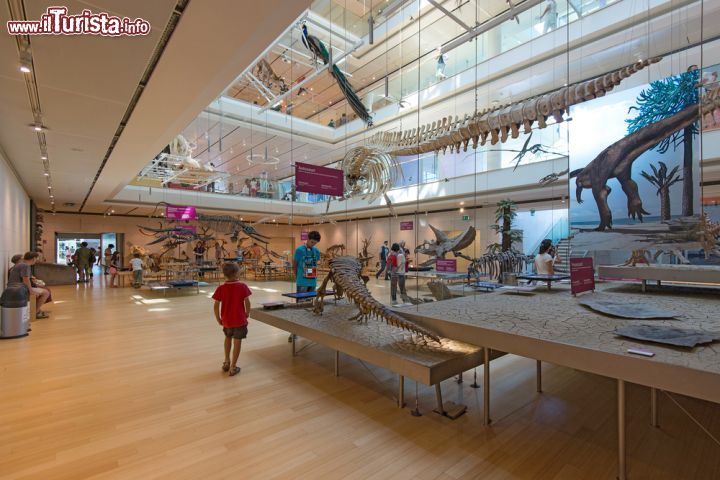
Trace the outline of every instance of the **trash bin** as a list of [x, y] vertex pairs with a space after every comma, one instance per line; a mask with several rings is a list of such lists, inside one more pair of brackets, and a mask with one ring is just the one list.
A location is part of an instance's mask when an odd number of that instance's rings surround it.
[[0, 339], [15, 338], [22, 337], [28, 335], [29, 318], [29, 310], [28, 303], [29, 297], [27, 289], [24, 284], [15, 283], [9, 284], [0, 297]]

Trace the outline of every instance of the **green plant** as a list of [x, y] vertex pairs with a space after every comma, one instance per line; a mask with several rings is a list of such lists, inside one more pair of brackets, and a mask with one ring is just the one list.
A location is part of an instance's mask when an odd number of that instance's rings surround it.
[[[646, 126], [671, 116], [699, 102], [698, 82], [700, 78], [700, 71], [696, 68], [691, 67], [689, 71], [657, 81], [652, 82], [649, 88], [641, 91], [636, 100], [637, 106], [630, 106], [629, 112], [635, 110], [638, 114], [633, 118], [626, 120], [628, 124], [628, 133], [632, 133]], [[682, 216], [693, 216], [693, 137], [698, 134], [698, 126], [696, 122], [689, 126], [666, 137], [659, 142], [655, 148], [661, 154], [666, 153], [671, 145], [674, 149], [683, 146], [683, 177]]]
[[504, 199], [496, 204], [495, 219], [497, 223], [489, 226], [493, 230], [501, 236], [501, 242], [488, 245], [487, 250], [490, 253], [494, 253], [510, 251], [516, 251], [513, 247], [513, 243], [522, 241], [522, 232], [518, 230], [512, 230], [512, 221], [517, 217], [517, 208], [515, 203], [509, 199]]
[[653, 174], [653, 176], [642, 170], [641, 175], [652, 184], [657, 187], [657, 193], [660, 197], [661, 205], [661, 221], [666, 221], [671, 219], [671, 208], [669, 190], [672, 185], [682, 180], [677, 174], [679, 166], [674, 167], [668, 174], [667, 165], [661, 161], [659, 163], [660, 167], [659, 169], [650, 164]]

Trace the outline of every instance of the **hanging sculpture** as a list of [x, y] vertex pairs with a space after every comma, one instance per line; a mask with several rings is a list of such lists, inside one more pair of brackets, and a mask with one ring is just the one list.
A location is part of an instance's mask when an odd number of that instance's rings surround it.
[[[372, 120], [368, 111], [360, 99], [355, 92], [347, 79], [337, 66], [333, 63], [330, 70], [331, 75], [333, 76], [352, 109], [368, 126], [372, 126]], [[317, 37], [308, 33], [306, 24], [302, 24], [302, 42], [307, 49], [311, 51], [315, 60], [320, 59], [326, 66], [330, 61], [330, 55], [327, 49], [321, 40]]]

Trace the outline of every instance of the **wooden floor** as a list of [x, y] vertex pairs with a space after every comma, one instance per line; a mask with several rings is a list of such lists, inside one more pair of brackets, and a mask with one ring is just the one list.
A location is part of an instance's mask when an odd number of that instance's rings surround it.
[[[51, 319], [34, 321], [30, 338], [0, 341], [0, 479], [164, 478], [173, 479], [257, 478], [350, 479], [614, 479], [616, 472], [615, 384], [612, 380], [545, 364], [543, 394], [535, 393], [534, 361], [511, 356], [492, 362], [492, 428], [482, 427], [482, 390], [471, 388], [472, 372], [465, 373], [465, 383], [443, 382], [445, 399], [468, 404], [468, 413], [455, 421], [433, 414], [434, 390], [419, 386], [420, 418], [395, 407], [396, 378], [390, 372], [341, 356], [341, 377], [333, 377], [333, 352], [314, 344], [293, 359], [285, 332], [254, 322], [240, 358], [242, 373], [234, 378], [220, 372], [222, 335], [211, 314], [211, 287], [198, 295], [189, 292], [164, 298], [144, 290], [106, 289], [99, 285], [55, 288]], [[628, 386], [628, 462], [630, 479], [720, 479], [720, 448], [664, 396], [660, 397], [660, 429], [649, 426], [649, 392], [644, 386]], [[680, 396], [675, 398], [720, 437], [720, 406]], [[253, 302], [276, 298], [289, 284], [249, 282], [254, 288]], [[385, 282], [372, 280], [373, 288], [382, 297], [387, 289]], [[414, 407], [414, 384], [407, 382], [406, 399]]]

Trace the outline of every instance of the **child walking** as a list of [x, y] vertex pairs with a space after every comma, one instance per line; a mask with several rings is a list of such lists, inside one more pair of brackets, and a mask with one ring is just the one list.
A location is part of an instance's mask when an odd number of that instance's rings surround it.
[[[217, 288], [212, 297], [214, 301], [214, 312], [216, 320], [223, 330], [225, 336], [224, 347], [224, 361], [221, 369], [232, 377], [240, 372], [237, 362], [240, 352], [242, 339], [246, 338], [248, 321], [247, 316], [251, 307], [249, 298], [252, 293], [246, 284], [238, 280], [239, 268], [236, 263], [225, 263], [223, 267], [223, 273], [226, 278], [225, 282]], [[232, 360], [230, 359], [231, 347], [232, 345]]]

